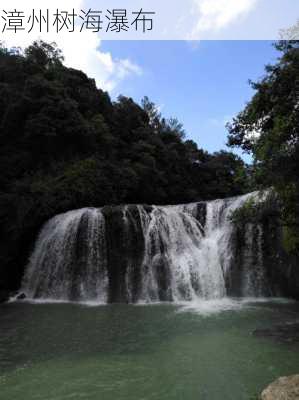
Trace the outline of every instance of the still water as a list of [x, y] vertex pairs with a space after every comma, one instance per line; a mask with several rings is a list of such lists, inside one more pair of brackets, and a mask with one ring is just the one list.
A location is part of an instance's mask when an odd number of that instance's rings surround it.
[[217, 301], [179, 305], [164, 304], [131, 306], [127, 305], [96, 306], [72, 304], [45, 304], [11, 303], [0, 306], [0, 400], [7, 400], [156, 400], [251, 400], [269, 383], [281, 375], [299, 373], [299, 345], [278, 343], [266, 338], [255, 337], [251, 333], [258, 328], [267, 328], [276, 324], [299, 321], [299, 303], [253, 301], [221, 300]]

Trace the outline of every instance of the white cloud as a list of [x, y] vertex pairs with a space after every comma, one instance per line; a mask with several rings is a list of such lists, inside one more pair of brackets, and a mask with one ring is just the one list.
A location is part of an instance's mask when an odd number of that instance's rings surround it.
[[[85, 30], [81, 32], [77, 30], [73, 32], [62, 31], [57, 34], [55, 32], [47, 33], [39, 36], [35, 33], [19, 32], [15, 33], [11, 32], [4, 32], [1, 37], [7, 47], [19, 47], [24, 48], [28, 46], [36, 39], [42, 39], [51, 42], [56, 42], [58, 46], [63, 52], [65, 59], [65, 64], [70, 67], [81, 70], [90, 77], [95, 79], [98, 87], [108, 91], [113, 91], [126, 78], [133, 75], [142, 75], [142, 68], [128, 59], [120, 59], [114, 58], [110, 52], [104, 52], [100, 50], [101, 42], [99, 35], [93, 32]], [[14, 0], [13, 8], [29, 12], [33, 10], [46, 9], [56, 10], [56, 8], [61, 9], [61, 0], [46, 0], [41, 3], [40, 0], [27, 0], [25, 5], [23, 0]], [[63, 0], [63, 10], [79, 10], [83, 8], [83, 0]], [[11, 4], [10, 0], [3, 0], [1, 3], [1, 9], [11, 10]]]
[[197, 37], [201, 32], [218, 31], [227, 27], [232, 23], [238, 20], [249, 13], [255, 6], [258, 0], [193, 0], [194, 8], [193, 13], [198, 15], [198, 19], [192, 34], [193, 37]]
[[[113, 60], [110, 53], [102, 53], [98, 52], [98, 58], [103, 61], [102, 65], [106, 67], [106, 75], [105, 84], [106, 90], [110, 91], [114, 90], [119, 83], [126, 78], [131, 75], [135, 75], [140, 76], [143, 72], [141, 68], [128, 59], [117, 59]], [[104, 70], [103, 73], [104, 76]]]

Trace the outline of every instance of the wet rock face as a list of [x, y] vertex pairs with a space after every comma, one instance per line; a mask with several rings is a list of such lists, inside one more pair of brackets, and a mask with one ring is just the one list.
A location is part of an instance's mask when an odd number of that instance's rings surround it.
[[[267, 266], [268, 261], [265, 252], [265, 237], [264, 226], [260, 224], [247, 223], [240, 227], [235, 228], [232, 234], [232, 256], [233, 260], [231, 269], [230, 280], [227, 284], [230, 296], [242, 297], [246, 295], [250, 297], [275, 297], [281, 293], [275, 290]], [[258, 290], [255, 289], [258, 282]]]
[[[145, 248], [144, 236], [142, 229], [142, 219], [140, 211], [137, 206], [127, 206], [126, 208], [122, 207], [107, 207], [103, 209], [103, 214], [105, 218], [106, 230], [107, 252], [108, 278], [109, 277], [108, 301], [111, 303], [134, 303], [138, 300], [141, 289], [141, 269]], [[145, 215], [151, 212], [151, 207], [143, 207]]]
[[261, 400], [299, 400], [299, 375], [295, 375], [288, 377], [282, 377], [270, 385], [262, 392], [261, 396]]
[[263, 244], [264, 264], [267, 271], [268, 278], [272, 286], [272, 291], [276, 296], [293, 298], [299, 300], [299, 270], [298, 266], [299, 260], [298, 256], [289, 254], [285, 250], [283, 244], [283, 228], [280, 221], [275, 218], [267, 218], [263, 223]]
[[[280, 221], [276, 218], [270, 217], [262, 220], [255, 224], [246, 222], [236, 227], [232, 234], [232, 255], [233, 259], [232, 264], [231, 273], [228, 277], [227, 285], [229, 296], [243, 297], [244, 293], [244, 285], [247, 286], [246, 293], [250, 295], [250, 288], [253, 282], [260, 281], [260, 287], [262, 290], [258, 295], [269, 297], [280, 297], [293, 298], [299, 301], [299, 270], [298, 265], [299, 259], [294, 255], [290, 255], [283, 249], [283, 228]], [[247, 270], [252, 272], [246, 275], [243, 272]], [[244, 276], [246, 276], [247, 281], [244, 281]]]

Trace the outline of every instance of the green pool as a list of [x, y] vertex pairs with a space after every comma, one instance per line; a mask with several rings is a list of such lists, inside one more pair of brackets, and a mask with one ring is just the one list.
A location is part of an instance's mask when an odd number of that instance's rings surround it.
[[270, 382], [280, 376], [299, 372], [299, 345], [277, 343], [269, 339], [252, 336], [253, 330], [299, 319], [299, 305], [295, 303], [279, 302], [246, 302], [223, 300], [188, 305], [163, 305], [129, 306], [125, 305], [93, 306], [70, 304], [45, 304], [11, 303], [0, 306], [0, 400], [97, 400], [249, 400]]

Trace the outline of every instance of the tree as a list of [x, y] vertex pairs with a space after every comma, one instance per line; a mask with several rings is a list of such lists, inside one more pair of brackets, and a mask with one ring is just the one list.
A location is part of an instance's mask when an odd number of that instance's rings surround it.
[[47, 68], [54, 65], [61, 65], [64, 59], [61, 50], [57, 46], [56, 42], [48, 43], [40, 40], [38, 41], [34, 41], [32, 45], [25, 49], [25, 55], [28, 61], [35, 63], [39, 65], [44, 68]]
[[273, 186], [279, 194], [283, 203], [283, 219], [287, 229], [291, 230], [294, 244], [293, 248], [299, 248], [299, 178], [298, 174], [299, 168], [299, 41], [280, 41], [274, 46], [281, 52], [281, 56], [275, 65], [266, 65], [266, 74], [260, 82], [250, 82], [256, 92], [252, 99], [241, 113], [228, 126], [229, 133], [228, 140], [228, 145], [240, 147], [247, 152], [252, 152], [254, 159], [254, 173], [257, 183], [263, 187]]

